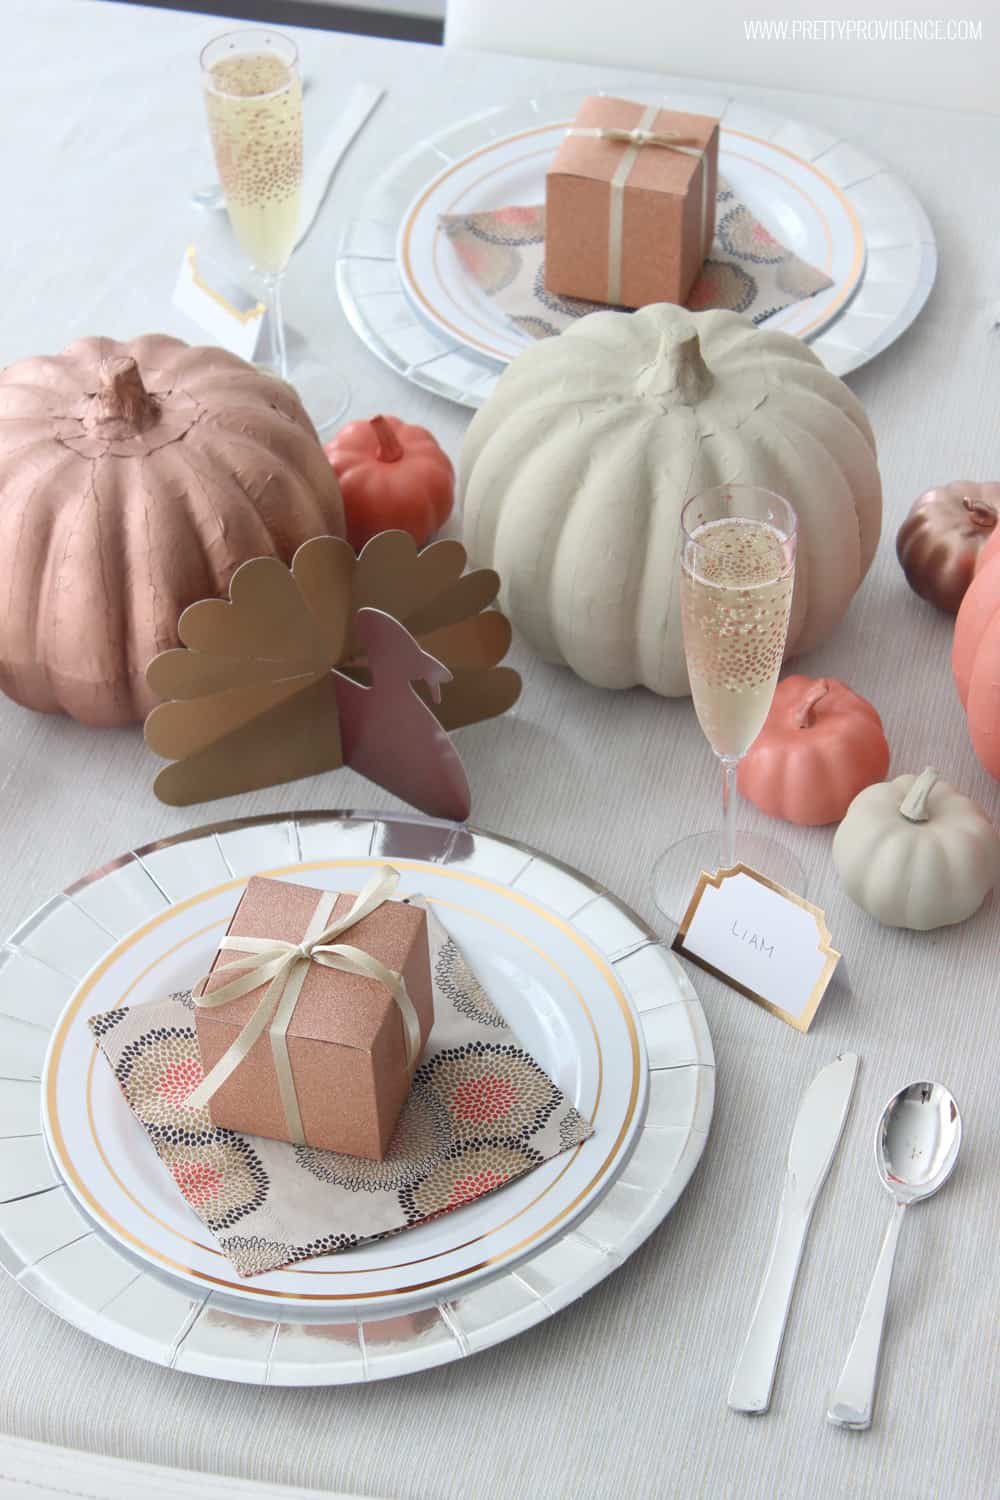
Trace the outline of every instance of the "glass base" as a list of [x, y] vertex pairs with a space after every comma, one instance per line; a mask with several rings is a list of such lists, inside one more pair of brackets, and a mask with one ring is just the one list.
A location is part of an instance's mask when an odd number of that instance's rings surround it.
[[[654, 868], [653, 879], [654, 900], [659, 911], [678, 928], [686, 912], [702, 872], [714, 873], [722, 864], [724, 835], [721, 828], [690, 835], [669, 846]], [[737, 833], [735, 860], [800, 896], [806, 896], [806, 882], [804, 870], [795, 856], [786, 846], [765, 836]]]
[[[290, 352], [288, 382], [298, 395], [321, 439], [326, 442], [333, 436], [350, 406], [351, 392], [349, 384], [341, 375], [318, 359], [307, 354], [297, 359]], [[264, 373], [275, 375], [268, 365], [258, 364], [257, 368]]]

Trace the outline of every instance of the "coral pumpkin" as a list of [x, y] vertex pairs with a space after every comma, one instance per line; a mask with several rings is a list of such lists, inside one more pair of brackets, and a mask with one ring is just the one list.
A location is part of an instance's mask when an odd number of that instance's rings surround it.
[[348, 541], [358, 552], [374, 535], [387, 529], [405, 530], [422, 548], [450, 516], [454, 494], [454, 472], [451, 462], [429, 431], [391, 416], [381, 415], [347, 424], [324, 449], [340, 483], [344, 501]]
[[966, 711], [970, 734], [975, 752], [985, 769], [1000, 780], [1000, 532], [998, 528], [980, 554], [975, 575], [958, 611], [953, 642], [952, 665], [959, 696]]
[[821, 825], [839, 821], [861, 789], [885, 778], [891, 756], [879, 715], [873, 705], [841, 682], [831, 678], [815, 679], [793, 674], [779, 683], [765, 726], [738, 768], [738, 787], [741, 794], [767, 814], [801, 825]]
[[91, 725], [119, 725], [143, 718], [156, 701], [145, 680], [146, 666], [155, 655], [177, 644], [178, 615], [196, 600], [225, 593], [236, 567], [257, 555], [274, 555], [287, 563], [301, 543], [321, 534], [344, 535], [340, 492], [308, 416], [292, 390], [221, 349], [191, 347], [177, 339], [152, 334], [124, 344], [105, 338], [83, 338], [55, 357], [26, 358], [0, 373], [0, 553], [4, 568], [0, 613], [0, 688], [18, 702], [40, 711], [63, 712]]

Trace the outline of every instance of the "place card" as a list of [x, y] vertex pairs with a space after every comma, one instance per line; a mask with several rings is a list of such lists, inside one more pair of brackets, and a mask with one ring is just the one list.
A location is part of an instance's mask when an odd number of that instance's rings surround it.
[[830, 934], [821, 909], [740, 863], [732, 868], [701, 876], [673, 944], [673, 949], [800, 1031], [807, 1032], [841, 955], [830, 944]]
[[174, 304], [209, 334], [213, 343], [251, 362], [260, 342], [267, 309], [263, 303], [235, 282], [222, 265], [189, 244], [184, 254], [173, 298]]

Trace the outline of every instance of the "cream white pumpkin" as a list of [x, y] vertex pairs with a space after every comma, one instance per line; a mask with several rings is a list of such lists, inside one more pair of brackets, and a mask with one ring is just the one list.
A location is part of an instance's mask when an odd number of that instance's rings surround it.
[[688, 693], [678, 598], [678, 514], [689, 495], [720, 483], [744, 481], [773, 489], [793, 502], [800, 524], [796, 586], [786, 656], [806, 651], [827, 637], [839, 622], [872, 561], [881, 528], [881, 487], [872, 432], [859, 401], [796, 337], [758, 329], [733, 312], [693, 312], [660, 303], [630, 314], [607, 311], [586, 316], [561, 335], [537, 342], [513, 361], [468, 429], [459, 467], [465, 544], [474, 565], [495, 567], [502, 578], [502, 608], [543, 659], [565, 664], [599, 687], [626, 688], [639, 682], [667, 697]]
[[854, 797], [832, 843], [834, 864], [847, 892], [855, 902], [886, 925], [924, 930], [961, 922], [974, 913], [1000, 878], [1000, 838], [985, 813], [969, 798], [941, 780], [930, 767], [918, 776], [906, 775], [868, 787]]

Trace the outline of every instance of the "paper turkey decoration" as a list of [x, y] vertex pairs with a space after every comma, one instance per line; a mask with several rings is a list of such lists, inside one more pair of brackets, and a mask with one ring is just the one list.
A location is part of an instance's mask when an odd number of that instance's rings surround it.
[[465, 573], [466, 551], [457, 540], [439, 541], [419, 552], [409, 535], [392, 530], [375, 536], [357, 556], [346, 541], [323, 535], [301, 545], [288, 568], [275, 558], [258, 557], [236, 570], [227, 600], [204, 600], [183, 611], [177, 629], [183, 647], [162, 653], [148, 665], [148, 686], [164, 701], [148, 715], [144, 732], [150, 749], [174, 763], [160, 772], [153, 787], [160, 800], [176, 806], [242, 793], [328, 771], [346, 764], [428, 814], [462, 820], [469, 814], [469, 784], [447, 731], [500, 714], [517, 700], [521, 684], [517, 672], [498, 665], [510, 645], [510, 624], [492, 605], [499, 588], [499, 576], [487, 568]]

